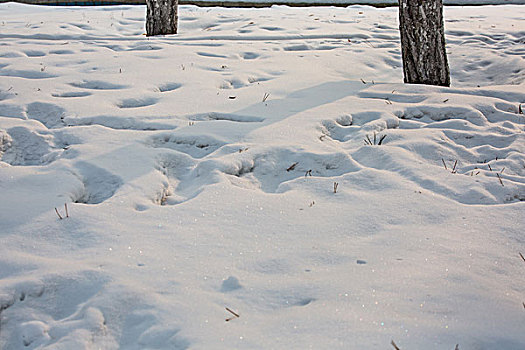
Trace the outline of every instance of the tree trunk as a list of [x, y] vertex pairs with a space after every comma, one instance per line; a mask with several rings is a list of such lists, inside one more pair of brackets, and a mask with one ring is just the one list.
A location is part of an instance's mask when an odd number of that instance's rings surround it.
[[146, 26], [146, 35], [149, 36], [161, 35], [176, 34], [177, 32], [178, 17], [177, 13], [178, 9], [178, 0], [146, 0], [147, 7]]
[[450, 76], [445, 46], [444, 26], [443, 17], [443, 4], [442, 0], [399, 0], [399, 10], [401, 45], [403, 62], [404, 78], [405, 83], [426, 84], [431, 85], [450, 86]]

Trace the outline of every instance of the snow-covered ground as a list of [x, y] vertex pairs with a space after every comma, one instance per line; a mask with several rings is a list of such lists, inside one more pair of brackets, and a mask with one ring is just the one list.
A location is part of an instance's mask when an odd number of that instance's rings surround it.
[[[397, 6], [400, 0], [193, 0], [198, 3], [201, 2], [214, 3], [212, 2], [229, 3], [278, 3], [301, 4], [314, 4], [318, 3], [327, 4], [347, 4], [349, 3], [362, 5]], [[445, 5], [514, 5], [518, 4], [521, 5], [525, 4], [525, 0], [442, 0]]]
[[525, 6], [445, 8], [446, 35], [453, 82], [451, 88], [403, 85], [396, 8], [272, 8], [256, 10], [180, 7], [180, 35], [147, 39], [144, 35], [144, 7], [56, 8], [10, 4], [0, 4], [0, 349], [392, 349], [391, 339], [402, 349], [485, 349], [524, 350], [525, 346], [525, 263], [518, 254], [525, 253], [525, 117], [520, 112], [525, 101]]

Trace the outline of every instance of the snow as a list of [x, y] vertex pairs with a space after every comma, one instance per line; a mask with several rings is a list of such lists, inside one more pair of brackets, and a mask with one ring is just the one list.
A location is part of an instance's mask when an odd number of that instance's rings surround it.
[[[227, 3], [231, 2], [236, 3], [266, 3], [273, 4], [277, 2], [279, 3], [298, 4], [348, 4], [361, 5], [384, 6], [397, 6], [400, 0], [284, 0], [279, 1], [273, 0], [205, 0], [205, 2], [216, 2]], [[525, 4], [525, 0], [443, 0], [443, 4], [448, 5], [464, 6], [483, 5], [521, 5]]]
[[180, 35], [150, 38], [143, 36], [145, 7], [42, 7], [5, 3], [0, 8], [0, 349], [388, 349], [392, 340], [402, 349], [497, 349], [525, 349], [525, 297], [524, 254], [525, 146], [523, 106], [525, 102], [525, 8], [521, 6], [449, 7], [445, 9], [447, 46], [453, 85], [449, 88], [403, 84], [396, 8], [349, 7], [240, 9], [180, 7]]

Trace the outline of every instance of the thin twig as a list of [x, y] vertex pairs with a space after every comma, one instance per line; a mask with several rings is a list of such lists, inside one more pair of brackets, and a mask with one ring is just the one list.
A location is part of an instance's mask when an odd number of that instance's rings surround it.
[[394, 348], [396, 350], [400, 350], [400, 349], [392, 339], [391, 344]]
[[383, 141], [386, 137], [387, 135], [386, 134], [382, 136], [379, 140], [378, 145], [381, 145]]
[[285, 170], [288, 172], [294, 170], [296, 166], [298, 163], [299, 162], [296, 162], [294, 163], [289, 167]]
[[338, 182], [334, 182], [334, 186], [333, 189], [334, 193], [337, 193], [337, 189], [339, 184]]
[[492, 172], [493, 171], [490, 165], [491, 164], [487, 164], [490, 171]]
[[58, 211], [56, 207], [55, 208], [56, 214], [57, 214], [60, 220], [64, 219], [63, 218]]
[[521, 252], [519, 253], [520, 257], [524, 260], [522, 261], [525, 261], [525, 257], [523, 256]]
[[457, 171], [456, 168], [458, 161], [456, 160], [453, 167], [452, 172], [454, 175]]
[[65, 203], [64, 206], [65, 206], [66, 218], [69, 218], [68, 210], [67, 203]]
[[504, 186], [504, 185], [500, 176], [499, 173], [496, 173], [497, 176], [501, 185]]
[[443, 158], [442, 157], [442, 162], [446, 170], [448, 170], [448, 169], [445, 162]]
[[225, 309], [229, 312], [235, 316], [233, 317], [228, 318], [224, 321], [228, 322], [236, 318], [239, 318], [240, 316], [240, 315], [236, 313], [227, 307]]

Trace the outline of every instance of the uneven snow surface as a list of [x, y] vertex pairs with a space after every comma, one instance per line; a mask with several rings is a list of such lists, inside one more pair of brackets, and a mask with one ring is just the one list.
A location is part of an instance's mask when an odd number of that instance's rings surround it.
[[447, 42], [453, 87], [403, 85], [396, 8], [376, 9], [370, 7], [238, 9], [179, 7], [180, 35], [147, 39], [144, 35], [145, 7], [39, 7], [8, 3], [0, 6], [0, 349], [392, 349], [392, 339], [402, 350], [430, 349], [525, 350], [525, 264], [518, 252], [525, 254], [525, 27], [525, 6], [445, 8]]

